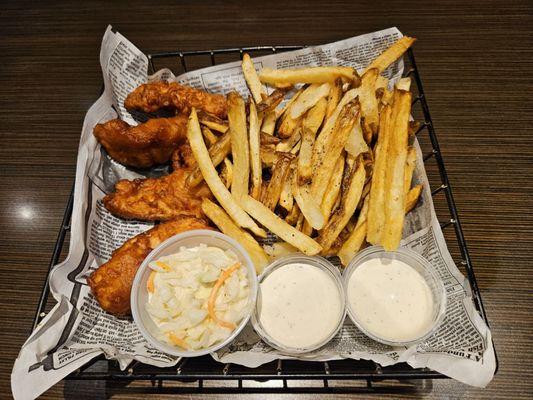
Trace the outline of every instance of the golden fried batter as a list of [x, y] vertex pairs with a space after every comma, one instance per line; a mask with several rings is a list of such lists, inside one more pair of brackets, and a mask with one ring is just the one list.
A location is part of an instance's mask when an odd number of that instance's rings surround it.
[[172, 154], [171, 159], [171, 164], [174, 171], [181, 168], [193, 169], [191, 168], [196, 167], [196, 161], [192, 152], [192, 150], [188, 142], [182, 145], [175, 150]]
[[148, 221], [163, 221], [172, 219], [179, 215], [203, 216], [201, 208], [202, 197], [210, 197], [211, 193], [205, 182], [191, 189], [187, 187], [186, 182], [190, 170], [181, 168], [168, 175], [158, 178], [136, 179], [132, 181], [122, 180], [115, 185], [115, 192], [103, 197], [104, 205], [113, 214], [124, 218]]
[[149, 113], [155, 112], [160, 109], [170, 109], [177, 110], [184, 114], [188, 115], [193, 107], [197, 109], [202, 110], [222, 118], [226, 117], [227, 113], [227, 104], [225, 96], [217, 94], [212, 94], [173, 82], [155, 82], [144, 84], [140, 86], [127, 96], [123, 105], [128, 109], [140, 110]]
[[115, 192], [104, 197], [103, 201], [106, 208], [112, 213], [120, 217], [148, 221], [161, 221], [170, 220], [180, 215], [203, 217], [201, 206], [202, 198], [212, 196], [208, 186], [203, 182], [191, 189], [185, 184], [195, 162], [189, 145], [183, 145], [174, 152], [173, 159], [174, 170], [171, 174], [156, 178], [136, 179], [132, 181], [128, 180], [121, 180], [115, 186]]
[[137, 269], [149, 253], [162, 242], [173, 235], [186, 231], [196, 229], [211, 229], [204, 220], [192, 217], [182, 216], [174, 220], [159, 224], [153, 228], [130, 239], [114, 252], [110, 260], [93, 272], [87, 281], [96, 299], [104, 310], [112, 314], [122, 316], [130, 313], [130, 296], [131, 288]]
[[121, 120], [116, 119], [95, 126], [93, 133], [112, 158], [125, 165], [136, 167], [145, 168], [169, 161], [172, 153], [178, 146], [186, 141], [187, 117], [183, 116], [152, 119], [133, 127]]

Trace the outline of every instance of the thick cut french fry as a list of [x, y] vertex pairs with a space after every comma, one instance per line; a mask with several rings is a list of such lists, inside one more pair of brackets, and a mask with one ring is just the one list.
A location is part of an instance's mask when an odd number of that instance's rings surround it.
[[404, 36], [397, 41], [376, 58], [372, 62], [367, 68], [366, 70], [373, 68], [377, 68], [381, 74], [389, 65], [390, 65], [405, 53], [410, 46], [417, 40], [414, 38]]
[[[313, 149], [313, 157], [312, 162], [313, 166], [318, 167], [323, 163], [325, 152], [325, 148], [336, 135], [334, 129], [336, 123], [341, 110], [348, 102], [353, 101], [356, 97], [360, 97], [360, 102], [365, 102], [366, 106], [366, 114], [370, 115], [370, 119], [366, 118], [367, 124], [374, 122], [375, 125], [380, 125], [375, 120], [377, 109], [377, 100], [375, 96], [375, 88], [373, 91], [371, 87], [375, 87], [375, 80], [373, 82], [374, 72], [370, 72], [367, 76], [365, 84], [350, 90], [346, 92], [338, 104], [336, 108], [331, 114], [327, 114], [326, 121], [315, 141]], [[384, 104], [392, 103], [392, 92], [385, 90], [383, 96], [390, 95], [391, 99]], [[368, 139], [371, 132], [369, 131], [365, 132]], [[361, 109], [361, 115], [365, 115]]]
[[271, 178], [265, 193], [264, 197], [262, 199], [262, 203], [271, 210], [273, 211], [276, 207], [278, 203], [283, 186], [287, 178], [288, 173], [290, 168], [291, 159], [287, 157], [280, 157], [274, 166]]
[[261, 145], [260, 148], [260, 154], [262, 165], [265, 167], [271, 168], [275, 164], [279, 157], [279, 153], [276, 152], [274, 148], [268, 147], [270, 146]]
[[225, 234], [234, 239], [243, 246], [250, 256], [254, 264], [257, 275], [260, 274], [269, 262], [269, 259], [266, 253], [256, 240], [247, 232], [238, 227], [223, 209], [205, 197], [202, 202], [202, 209], [206, 216]]
[[337, 78], [334, 83], [331, 87], [329, 95], [327, 100], [328, 104], [327, 105], [326, 114], [325, 118], [326, 120], [331, 117], [340, 101], [343, 93], [342, 89], [343, 87], [343, 83], [341, 78]]
[[206, 126], [202, 127], [202, 133], [205, 139], [205, 140], [209, 146], [210, 147], [218, 141], [218, 137]]
[[226, 157], [223, 161], [224, 161], [220, 175], [221, 179], [224, 181], [226, 188], [230, 189], [233, 178], [233, 165], [231, 161]]
[[406, 78], [401, 78], [396, 84], [395, 86], [396, 88], [401, 90], [408, 91], [410, 90], [411, 83], [411, 79], [408, 77], [404, 77]]
[[391, 105], [392, 103], [393, 96], [393, 92], [387, 89], [384, 89], [380, 101], [382, 105]]
[[407, 192], [406, 197], [405, 213], [407, 214], [408, 213], [414, 209], [419, 199], [423, 186], [420, 184], [415, 186]]
[[329, 95], [330, 91], [330, 86], [327, 82], [322, 84], [313, 84], [306, 88], [303, 92], [298, 98], [292, 105], [290, 109], [290, 117], [294, 119], [298, 118], [304, 114], [308, 110], [317, 104], [320, 100], [325, 98]]
[[276, 89], [267, 97], [264, 100], [257, 104], [257, 113], [263, 113], [272, 111], [280, 104], [286, 94], [286, 90]]
[[352, 170], [351, 169], [355, 163], [357, 159], [358, 158], [353, 157], [350, 153], [346, 153], [345, 156], [345, 161], [348, 168], [348, 170]]
[[302, 141], [301, 142], [301, 138], [294, 146], [290, 151], [291, 154], [295, 155], [299, 153]]
[[297, 203], [294, 203], [292, 208], [285, 218], [285, 221], [290, 225], [294, 226], [297, 222], [301, 213]]
[[289, 91], [293, 89], [295, 85], [294, 85], [290, 83], [278, 83], [270, 85], [278, 89], [282, 90]]
[[375, 85], [376, 91], [379, 89], [388, 89], [389, 79], [381, 75], [378, 75]]
[[223, 133], [227, 132], [228, 128], [228, 123], [220, 118], [212, 114], [208, 113], [204, 111], [198, 111], [198, 117], [201, 124], [215, 131]]
[[249, 137], [250, 155], [251, 177], [252, 183], [251, 192], [251, 196], [258, 200], [261, 193], [262, 171], [262, 167], [260, 155], [260, 128], [258, 118], [257, 110], [254, 102], [252, 101], [249, 108]]
[[247, 128], [246, 123], [246, 117], [244, 101], [240, 95], [235, 92], [231, 92], [228, 96], [228, 116], [231, 139], [232, 154], [234, 167], [234, 178], [232, 181], [231, 191], [232, 195], [236, 200], [238, 204], [244, 196], [248, 194], [250, 164], [250, 160]]
[[249, 196], [246, 196], [243, 200], [245, 210], [254, 218], [264, 226], [283, 240], [297, 248], [307, 255], [316, 255], [323, 249], [316, 241], [305, 235], [281, 219], [261, 203]]
[[335, 126], [340, 113], [344, 106], [358, 97], [360, 87], [355, 89], [352, 89], [345, 93], [331, 116], [325, 120], [325, 121], [320, 132], [316, 138], [313, 148], [312, 164], [315, 169], [320, 168], [325, 158], [325, 149], [336, 136]]
[[320, 203], [316, 202], [312, 195], [308, 186], [303, 186], [295, 185], [293, 188], [293, 194], [296, 201], [299, 207], [301, 212], [312, 227], [318, 230], [323, 228], [325, 221], [320, 207]]
[[332, 245], [328, 250], [321, 252], [320, 256], [327, 257], [332, 257], [337, 256], [338, 252], [340, 249], [344, 240], [345, 239], [341, 237], [345, 234], [346, 228], [337, 239], [335, 239]]
[[264, 245], [264, 249], [267, 254], [271, 259], [275, 259], [293, 254], [298, 252], [298, 249], [291, 245], [285, 242], [276, 242], [269, 245]]
[[260, 198], [260, 199], [257, 200], [263, 202], [266, 196], [268, 186], [268, 182], [263, 180], [262, 183]]
[[361, 209], [363, 207], [363, 203], [364, 201], [369, 199], [369, 198], [368, 194], [370, 193], [370, 189], [372, 181], [372, 179], [369, 179], [365, 184], [364, 189], [363, 187], [363, 192], [361, 196], [361, 200], [357, 207], [357, 209]]
[[274, 111], [269, 111], [271, 112], [267, 112], [264, 116], [263, 121], [261, 128], [261, 132], [262, 132], [268, 135], [273, 135], [275, 128], [277, 117], [276, 112]]
[[327, 223], [333, 210], [340, 192], [342, 181], [343, 174], [344, 170], [345, 158], [342, 154], [337, 160], [334, 168], [333, 173], [328, 183], [327, 189], [324, 195], [321, 206], [321, 210], [325, 220], [325, 223]]
[[[332, 209], [333, 211], [337, 210], [340, 205], [341, 199], [341, 197], [340, 192], [336, 199], [334, 204], [333, 205]], [[347, 163], [345, 168], [349, 167]], [[341, 186], [342, 188], [342, 184], [341, 182]], [[331, 218], [331, 215], [330, 216]]]
[[304, 220], [303, 226], [301, 230], [304, 234], [311, 237], [314, 229], [313, 228], [307, 220]]
[[294, 69], [277, 69], [263, 68], [259, 73], [259, 78], [261, 82], [273, 85], [286, 84], [291, 84], [304, 83], [308, 84], [329, 82], [333, 82], [339, 77], [343, 78], [354, 83], [356, 87], [359, 83], [359, 77], [355, 69], [348, 67], [334, 66], [332, 67], [314, 67]]
[[378, 138], [375, 150], [375, 159], [369, 196], [368, 226], [367, 229], [367, 241], [372, 244], [376, 245], [380, 244], [385, 222], [385, 204], [386, 190], [385, 183], [387, 167], [388, 149], [390, 140], [392, 107], [387, 105], [382, 111]]
[[[352, 217], [348, 222], [341, 233], [338, 238], [340, 239], [344, 234], [345, 238], [344, 236], [345, 239], [349, 233], [352, 232], [356, 225], [356, 221], [355, 217]], [[338, 247], [340, 248], [340, 244]]]
[[296, 229], [301, 232], [302, 231], [305, 219], [303, 213], [301, 213], [298, 218], [298, 220], [295, 226], [295, 230]]
[[405, 217], [405, 201], [404, 180], [408, 141], [408, 128], [411, 105], [411, 93], [401, 90], [395, 89], [393, 105], [393, 111], [391, 119], [394, 123], [391, 132], [390, 141], [388, 149], [387, 169], [386, 176], [386, 186], [387, 190], [385, 202], [385, 224], [382, 235], [381, 244], [385, 250], [390, 251], [397, 249], [401, 240], [404, 219]]
[[404, 192], [406, 193], [410, 190], [414, 170], [416, 165], [416, 157], [417, 159], [416, 149], [413, 147], [409, 147], [407, 154], [404, 178]]
[[288, 212], [292, 210], [294, 202], [294, 198], [292, 192], [293, 182], [295, 181], [296, 169], [296, 162], [291, 162], [288, 175], [283, 184], [282, 190], [280, 194], [279, 204]]
[[368, 152], [370, 150], [366, 141], [363, 136], [363, 131], [361, 127], [361, 123], [360, 118], [358, 118], [348, 138], [345, 148], [346, 152], [352, 157], [355, 158], [360, 154]]
[[362, 126], [363, 138], [367, 144], [370, 144], [372, 141], [374, 134], [373, 136], [372, 130], [368, 129], [367, 125], [363, 123]]
[[365, 239], [367, 231], [367, 220], [360, 225], [355, 228], [339, 250], [337, 254], [340, 259], [343, 266], [346, 267], [349, 263], [355, 256], [361, 247]]
[[346, 189], [342, 195], [340, 206], [331, 217], [319, 236], [317, 240], [324, 252], [328, 250], [347, 224], [354, 213], [361, 196], [366, 176], [365, 166], [360, 160], [349, 173], [349, 177], [346, 183]]
[[296, 145], [301, 138], [301, 135], [302, 129], [301, 125], [297, 125], [299, 126], [296, 126], [293, 134], [286, 139], [282, 141], [276, 145], [276, 151], [281, 152], [290, 152], [292, 148]]
[[355, 227], [357, 227], [367, 220], [368, 214], [369, 200], [367, 196], [364, 200], [361, 194], [361, 198], [363, 199], [363, 205], [359, 213]]
[[273, 136], [263, 132], [260, 132], [260, 144], [263, 145], [276, 145], [281, 142], [281, 139], [275, 136]]
[[[213, 165], [216, 167], [230, 154], [231, 150], [231, 138], [229, 132], [227, 132], [219, 138], [219, 140], [209, 148], [209, 156], [211, 160]], [[202, 173], [199, 166], [196, 166], [191, 172], [187, 179], [187, 185], [192, 188], [196, 186], [204, 180]]]
[[381, 99], [385, 90], [384, 88], [377, 88], [376, 86], [376, 90], [375, 95], [377, 100], [378, 106], [378, 115], [383, 105], [381, 101]]
[[290, 108], [281, 116], [280, 121], [281, 121], [277, 129], [277, 133], [279, 137], [284, 138], [289, 138], [295, 134], [300, 123], [303, 117], [292, 118], [290, 114]]
[[327, 100], [323, 98], [317, 102], [315, 106], [310, 109], [306, 114], [302, 122], [302, 127], [307, 128], [316, 134], [316, 133], [322, 124], [325, 115], [327, 104]]
[[194, 156], [199, 166], [203, 176], [212, 193], [226, 211], [237, 224], [242, 227], [250, 230], [259, 237], [266, 237], [266, 232], [257, 225], [250, 217], [235, 201], [231, 194], [222, 182], [211, 160], [203, 139], [195, 108], [193, 108], [189, 117], [187, 132], [187, 136]]
[[312, 186], [312, 193], [317, 202], [321, 203], [334, 167], [337, 160], [343, 151], [350, 133], [354, 125], [357, 121], [360, 110], [359, 104], [356, 100], [346, 104], [341, 111], [334, 128], [335, 134], [335, 140], [331, 140], [325, 150], [322, 163], [319, 165], [314, 164], [313, 167], [315, 168]]
[[298, 181], [300, 185], [306, 184], [311, 182], [312, 174], [312, 165], [311, 163], [313, 147], [316, 134], [324, 118], [327, 106], [327, 102], [323, 97], [315, 106], [308, 111], [303, 120], [302, 125], [302, 134], [301, 145], [298, 157]]
[[303, 87], [294, 93], [294, 94], [282, 107], [278, 107], [276, 110], [276, 117], [278, 118], [288, 112], [288, 111], [292, 105], [298, 98], [303, 91], [304, 91], [305, 87]]
[[378, 69], [373, 68], [367, 70], [361, 79], [361, 85], [359, 89], [360, 93], [359, 100], [361, 107], [361, 114], [363, 118], [363, 122], [362, 126], [364, 135], [372, 137], [372, 136], [377, 133], [379, 123], [378, 104], [376, 96], [376, 80], [379, 75]]
[[266, 94], [257, 74], [254, 64], [249, 55], [246, 52], [243, 56], [241, 67], [247, 84], [250, 91], [255, 102], [258, 103], [262, 101], [262, 97]]
[[360, 249], [365, 239], [367, 230], [367, 225], [368, 207], [369, 203], [368, 197], [364, 200], [364, 204], [360, 211], [355, 228], [351, 232], [349, 236], [339, 250], [338, 255], [341, 260], [341, 263], [345, 266], [347, 265]]
[[[360, 249], [363, 243], [367, 233], [367, 215], [365, 211], [368, 207], [368, 196], [361, 210], [356, 226], [337, 254], [340, 259], [343, 266], [347, 266]], [[422, 188], [422, 185], [416, 185], [406, 194], [406, 204], [405, 213], [408, 214], [416, 205], [420, 196]]]

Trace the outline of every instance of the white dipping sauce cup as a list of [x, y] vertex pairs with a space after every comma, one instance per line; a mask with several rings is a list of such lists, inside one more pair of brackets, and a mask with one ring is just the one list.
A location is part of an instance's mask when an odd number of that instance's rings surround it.
[[[444, 318], [446, 305], [446, 295], [443, 283], [438, 273], [429, 261], [410, 249], [400, 248], [395, 251], [385, 251], [381, 246], [371, 246], [358, 253], [348, 265], [343, 275], [347, 301], [347, 311], [350, 319], [362, 333], [374, 340], [381, 343], [393, 346], [407, 346], [418, 343], [432, 335], [438, 328]], [[398, 260], [408, 265], [421, 275], [428, 286], [431, 292], [433, 304], [432, 319], [430, 328], [420, 336], [408, 341], [394, 341], [380, 337], [366, 329], [356, 313], [352, 308], [349, 299], [350, 295], [348, 286], [351, 277], [358, 267], [373, 259]]]

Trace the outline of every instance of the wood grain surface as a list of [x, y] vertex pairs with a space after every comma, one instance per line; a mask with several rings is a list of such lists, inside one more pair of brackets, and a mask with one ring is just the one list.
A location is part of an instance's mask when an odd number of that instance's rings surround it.
[[[282, 1], [202, 1], [162, 2], [156, 6], [147, 1], [38, 2], [4, 0], [0, 9], [0, 108], [2, 115], [0, 127], [0, 343], [0, 398], [11, 397], [9, 380], [13, 361], [28, 334], [66, 201], [73, 181], [79, 135], [85, 113], [98, 96], [102, 82], [98, 57], [101, 38], [109, 23], [146, 52], [218, 48], [252, 45], [292, 44], [320, 44], [393, 26], [418, 39], [415, 48], [417, 60], [491, 326], [500, 364], [498, 375], [484, 391], [449, 380], [429, 382], [401, 398], [533, 398], [533, 333], [532, 257], [533, 227], [533, 116], [532, 109], [533, 32], [532, 1], [354, 1], [302, 2]], [[120, 398], [136, 398], [115, 386], [95, 382], [87, 384], [60, 383], [46, 393], [45, 398], [101, 398], [105, 395]], [[232, 398], [303, 398], [309, 395], [250, 396], [233, 394]], [[385, 393], [379, 396], [398, 399], [398, 395]], [[209, 395], [205, 398], [220, 398], [224, 396]]]

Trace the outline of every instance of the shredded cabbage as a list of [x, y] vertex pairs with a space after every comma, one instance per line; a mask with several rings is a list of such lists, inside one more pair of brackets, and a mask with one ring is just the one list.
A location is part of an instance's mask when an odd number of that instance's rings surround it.
[[[155, 273], [154, 282], [154, 291], [149, 293], [149, 299], [146, 305], [146, 310], [160, 331], [155, 335], [160, 341], [176, 346], [169, 337], [174, 337], [178, 343], [185, 343], [188, 349], [196, 350], [210, 347], [227, 339], [231, 335], [232, 330], [216, 324], [208, 314], [207, 303], [215, 283], [223, 272], [238, 261], [237, 255], [232, 250], [226, 250], [202, 244], [192, 248], [181, 247], [177, 253], [164, 256], [148, 265]], [[242, 265], [220, 287], [215, 303], [215, 312], [218, 319], [237, 324], [245, 317], [248, 306], [250, 292], [246, 269]]]

